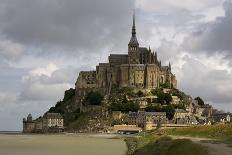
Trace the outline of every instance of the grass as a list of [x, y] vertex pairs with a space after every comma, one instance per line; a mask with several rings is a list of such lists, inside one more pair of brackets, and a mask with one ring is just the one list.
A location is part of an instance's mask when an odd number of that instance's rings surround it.
[[187, 139], [176, 139], [171, 142], [171, 144], [168, 149], [167, 154], [170, 155], [207, 155], [208, 153], [207, 149], [204, 147], [202, 145], [193, 143], [191, 140]]
[[217, 139], [229, 142], [232, 142], [232, 123], [228, 124], [219, 124], [208, 126], [197, 126], [186, 128], [179, 128], [169, 129], [165, 129], [158, 131], [161, 132], [162, 134], [169, 135], [183, 136], [198, 137], [203, 137], [208, 138]]
[[86, 127], [89, 121], [88, 117], [86, 116], [88, 116], [87, 113], [82, 113], [82, 115], [81, 115], [76, 119], [78, 120], [76, 120], [71, 123], [70, 123], [68, 127], [71, 129], [82, 129]]
[[154, 134], [154, 132], [146, 132], [145, 134], [143, 133], [139, 134], [140, 137], [134, 137], [126, 138], [126, 142], [128, 147], [128, 150], [127, 155], [207, 155], [208, 153], [207, 149], [204, 147], [198, 144], [193, 143], [191, 140], [185, 139], [179, 139], [173, 140], [171, 137], [167, 136], [162, 136]]

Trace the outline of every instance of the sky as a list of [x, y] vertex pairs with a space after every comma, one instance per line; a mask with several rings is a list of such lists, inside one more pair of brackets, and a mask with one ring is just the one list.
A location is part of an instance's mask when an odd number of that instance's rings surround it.
[[73, 88], [80, 70], [94, 70], [96, 65], [100, 62], [106, 62], [110, 53], [119, 54], [127, 54], [127, 47], [131, 34], [133, 8], [136, 14], [136, 20], [137, 36], [140, 46], [146, 47], [150, 46], [152, 50], [157, 51], [159, 59], [161, 59], [164, 66], [171, 62], [173, 72], [176, 76], [178, 81], [178, 88], [194, 97], [200, 96], [208, 103], [219, 109], [232, 112], [232, 1], [230, 0], [174, 0], [96, 0], [38, 0], [0, 0], [0, 130], [22, 130], [22, 118], [31, 113], [34, 118], [41, 115], [58, 101], [62, 99], [66, 89]]

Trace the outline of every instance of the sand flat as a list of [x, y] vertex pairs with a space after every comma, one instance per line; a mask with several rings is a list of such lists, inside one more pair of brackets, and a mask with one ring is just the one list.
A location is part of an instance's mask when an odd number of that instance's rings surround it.
[[124, 155], [127, 149], [125, 142], [121, 139], [111, 139], [100, 136], [99, 137], [95, 136], [79, 135], [8, 135], [0, 134], [0, 155]]

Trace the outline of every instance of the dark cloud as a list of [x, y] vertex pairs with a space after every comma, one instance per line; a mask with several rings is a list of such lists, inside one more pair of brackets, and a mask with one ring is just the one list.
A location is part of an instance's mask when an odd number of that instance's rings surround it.
[[217, 107], [221, 104], [227, 105], [228, 109], [226, 110], [232, 110], [232, 95], [231, 97], [232, 88], [231, 83], [232, 79], [232, 75], [226, 71], [225, 70], [221, 70], [213, 69], [205, 65], [198, 60], [196, 60], [190, 57], [185, 57], [185, 62], [182, 68], [182, 72], [183, 76], [181, 77], [177, 77], [179, 81], [179, 85], [183, 90], [192, 95], [196, 97], [200, 96], [206, 100], [207, 102], [212, 103], [215, 105], [219, 105]]
[[[174, 73], [178, 73], [177, 75], [179, 88], [194, 96], [202, 96], [206, 101], [223, 108], [230, 107], [231, 98], [230, 93], [232, 89], [230, 85], [232, 75], [224, 70], [213, 69], [196, 60], [191, 56], [199, 54], [204, 54], [213, 55], [217, 52], [224, 55], [224, 59], [231, 60], [230, 52], [232, 48], [230, 42], [231, 38], [231, 2], [227, 1], [224, 5], [226, 12], [226, 16], [219, 18], [213, 23], [201, 24], [204, 17], [200, 12], [193, 12], [200, 6], [202, 11], [209, 7], [214, 7], [219, 0], [208, 0], [201, 3], [191, 0], [187, 2], [180, 0], [174, 3], [170, 0], [152, 3], [148, 0], [145, 4], [143, 0], [66, 0], [18, 0], [13, 2], [8, 0], [0, 0], [0, 71], [4, 74], [0, 74], [0, 102], [1, 106], [0, 113], [0, 121], [4, 128], [1, 125], [0, 130], [12, 128], [13, 129], [21, 127], [21, 118], [32, 112], [37, 116], [41, 114], [63, 97], [64, 90], [73, 87], [80, 70], [84, 70], [95, 69], [96, 63], [106, 61], [109, 53], [127, 53], [127, 44], [130, 38], [132, 11], [137, 3], [142, 4], [136, 6], [136, 17], [137, 35], [141, 46], [149, 46], [158, 51], [158, 55], [164, 64], [168, 64], [168, 61], [172, 61]], [[54, 63], [57, 67], [54, 71], [43, 67], [50, 63]], [[183, 36], [188, 36], [185, 42], [180, 46]], [[193, 29], [197, 32], [189, 36], [189, 30]], [[6, 122], [3, 118], [9, 119], [11, 123]], [[184, 58], [186, 52], [192, 53]]]
[[198, 52], [204, 52], [208, 54], [209, 55], [213, 55], [216, 53], [220, 53], [225, 55], [225, 57], [231, 59], [232, 57], [232, 46], [231, 42], [232, 38], [232, 26], [231, 28], [232, 22], [232, 3], [230, 0], [226, 0], [224, 4], [225, 13], [225, 17], [219, 17], [213, 22], [202, 25], [190, 36], [186, 38], [186, 40], [184, 43], [185, 47], [188, 51], [197, 53]]
[[62, 49], [66, 51], [76, 51], [73, 49], [77, 49], [80, 51], [96, 52], [106, 46], [120, 44], [126, 33], [129, 37], [128, 28], [130, 28], [132, 12], [134, 5], [134, 0], [117, 0], [119, 1], [111, 0], [70, 0], [66, 1], [60, 0], [49, 0], [51, 1], [43, 0], [22, 0], [11, 2], [7, 0], [1, 0], [0, 4], [4, 4], [4, 10], [0, 18], [2, 34], [7, 38], [9, 38], [18, 43], [29, 46], [33, 46], [41, 48], [43, 47], [57, 49]]

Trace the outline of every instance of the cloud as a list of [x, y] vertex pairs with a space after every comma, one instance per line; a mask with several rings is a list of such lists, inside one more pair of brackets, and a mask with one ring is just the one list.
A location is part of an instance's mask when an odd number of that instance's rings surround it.
[[196, 29], [196, 31], [191, 35], [187, 37], [184, 43], [185, 47], [188, 51], [198, 53], [203, 52], [208, 54], [209, 55], [213, 55], [217, 53], [223, 53], [225, 57], [231, 59], [232, 57], [232, 46], [231, 42], [232, 38], [232, 31], [231, 27], [232, 23], [232, 1], [228, 0], [223, 4], [225, 11], [225, 16], [223, 17], [219, 17], [213, 22], [202, 25]]
[[[174, 72], [178, 79], [178, 87], [186, 92], [195, 96], [202, 96], [208, 103], [212, 103], [217, 107], [228, 110], [231, 106], [230, 99], [231, 86], [230, 88], [232, 62], [230, 57], [231, 49], [230, 44], [228, 45], [230, 31], [229, 27], [231, 19], [231, 5], [228, 0], [222, 9], [222, 4], [225, 0], [205, 0], [201, 2], [190, 0], [164, 0], [160, 1], [148, 0], [97, 0], [70, 0], [66, 1], [60, 0], [18, 0], [13, 3], [6, 0], [0, 0], [0, 73], [0, 102], [2, 110], [0, 114], [0, 123], [4, 124], [0, 129], [21, 128], [21, 118], [32, 112], [35, 117], [43, 114], [49, 107], [54, 105], [57, 101], [63, 97], [64, 90], [73, 87], [80, 70], [93, 70], [98, 62], [106, 62], [109, 53], [127, 53], [127, 45], [130, 38], [132, 11], [136, 7], [136, 16], [137, 36], [141, 46], [151, 46], [154, 50], [158, 52], [158, 56], [164, 65], [171, 61]], [[12, 122], [4, 121], [3, 117]], [[11, 124], [18, 124], [16, 127]], [[196, 33], [189, 33], [192, 31]]]
[[[232, 88], [231, 84], [232, 78], [232, 74], [228, 72], [225, 70], [221, 70], [210, 67], [212, 66], [207, 66], [207, 64], [202, 63], [203, 61], [199, 59], [189, 56], [184, 57], [185, 61], [185, 62], [182, 67], [182, 74], [185, 76], [177, 77], [180, 84], [179, 83], [180, 88], [184, 90], [186, 92], [196, 97], [201, 96], [207, 102], [214, 105], [215, 106], [220, 109], [227, 109], [227, 111], [232, 110], [232, 97], [230, 92], [232, 92]], [[218, 58], [213, 58], [216, 59]]]
[[117, 1], [111, 0], [71, 0], [67, 1], [59, 0], [39, 0], [41, 1], [34, 0], [30, 1], [26, 0], [22, 0], [11, 3], [6, 0], [1, 0], [1, 3], [5, 4], [2, 15], [0, 18], [1, 26], [0, 27], [3, 34], [8, 38], [10, 38], [14, 41], [24, 45], [47, 49], [51, 48], [50, 52], [66, 51], [79, 53], [88, 51], [90, 53], [98, 52], [106, 46], [111, 45], [117, 45], [123, 39], [125, 32], [128, 32], [128, 26], [131, 22], [131, 18], [134, 5], [134, 0], [121, 0]]
[[43, 67], [36, 68], [31, 70], [28, 75], [24, 76], [22, 78], [24, 85], [22, 92], [20, 94], [19, 99], [28, 101], [29, 100], [36, 101], [45, 100], [49, 100], [54, 102], [56, 100], [62, 99], [65, 90], [69, 89], [70, 87], [74, 86], [73, 75], [69, 77], [69, 71], [75, 74], [75, 69], [74, 69], [70, 71], [70, 69], [61, 69], [53, 63], [49, 63], [47, 66]]
[[18, 43], [16, 43], [10, 40], [0, 40], [0, 56], [1, 56], [6, 59], [9, 60], [16, 60], [16, 58], [20, 57], [23, 53], [25, 49], [24, 46]]
[[58, 70], [58, 68], [55, 64], [51, 63], [49, 64], [44, 68], [37, 68], [31, 71], [30, 72], [31, 75], [34, 76], [40, 76], [44, 75], [50, 77], [53, 72], [57, 70]]
[[136, 0], [136, 6], [145, 10], [154, 11], [160, 11], [158, 12], [165, 11], [170, 11], [181, 9], [183, 9], [191, 11], [200, 11], [205, 9], [208, 8], [214, 7], [219, 5], [224, 1], [220, 0], [205, 0], [201, 2], [194, 0], [184, 0], [186, 1], [180, 0], [174, 0], [176, 1], [170, 0], [155, 1], [151, 0]]

